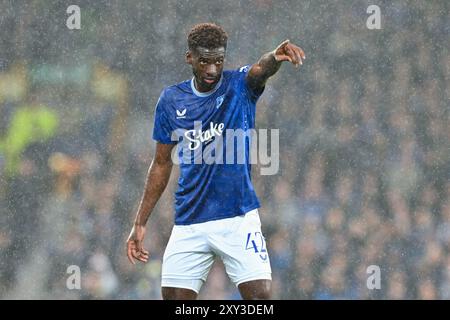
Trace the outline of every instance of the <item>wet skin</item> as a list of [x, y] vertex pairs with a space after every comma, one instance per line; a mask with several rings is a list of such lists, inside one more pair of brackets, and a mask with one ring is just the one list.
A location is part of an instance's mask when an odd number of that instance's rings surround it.
[[186, 62], [192, 66], [194, 77], [195, 88], [200, 92], [207, 92], [212, 90], [219, 81], [222, 74], [225, 56], [225, 48], [221, 47], [213, 49], [199, 47], [194, 50], [186, 51]]

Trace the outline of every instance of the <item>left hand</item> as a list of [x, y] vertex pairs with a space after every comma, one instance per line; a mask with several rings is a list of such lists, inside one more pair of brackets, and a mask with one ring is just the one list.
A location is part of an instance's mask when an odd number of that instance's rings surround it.
[[299, 47], [291, 43], [290, 44], [290, 40], [284, 40], [273, 52], [276, 61], [288, 61], [292, 63], [297, 67], [303, 64], [302, 59], [303, 61], [306, 57], [304, 51]]
[[141, 226], [136, 224], [133, 227], [127, 240], [127, 254], [129, 261], [133, 264], [135, 264], [135, 259], [144, 263], [148, 261], [149, 256], [149, 252], [143, 248], [143, 243], [145, 235], [146, 230], [145, 226]]

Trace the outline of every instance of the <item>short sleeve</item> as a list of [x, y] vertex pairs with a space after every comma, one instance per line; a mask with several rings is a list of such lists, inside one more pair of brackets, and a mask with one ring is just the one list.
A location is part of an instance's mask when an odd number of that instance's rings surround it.
[[264, 91], [265, 87], [259, 90], [255, 90], [253, 89], [249, 86], [246, 78], [249, 71], [251, 67], [251, 65], [248, 65], [241, 67], [238, 70], [240, 82], [241, 80], [243, 86], [246, 90], [249, 97], [253, 102], [257, 101]]
[[174, 144], [177, 142], [171, 140], [171, 134], [172, 132], [169, 120], [166, 115], [166, 110], [168, 102], [163, 90], [160, 96], [157, 103], [155, 108], [154, 121], [153, 135], [153, 139], [164, 144]]

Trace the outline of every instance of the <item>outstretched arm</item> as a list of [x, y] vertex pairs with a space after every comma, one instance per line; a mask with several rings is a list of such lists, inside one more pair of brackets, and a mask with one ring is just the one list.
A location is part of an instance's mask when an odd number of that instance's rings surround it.
[[302, 62], [305, 58], [305, 54], [301, 48], [289, 42], [289, 40], [285, 40], [274, 50], [263, 55], [258, 62], [251, 67], [247, 75], [247, 80], [248, 84], [253, 90], [258, 92], [263, 89], [268, 78], [275, 74], [279, 69], [283, 61], [288, 61], [292, 63], [297, 67], [303, 64]]
[[146, 230], [145, 227], [147, 221], [156, 204], [166, 187], [171, 173], [172, 168], [171, 151], [175, 145], [157, 143], [155, 156], [149, 168], [146, 181], [143, 195], [141, 199], [134, 224], [127, 241], [127, 256], [131, 263], [135, 263], [134, 259], [144, 262], [148, 262], [148, 251], [143, 248], [143, 242]]

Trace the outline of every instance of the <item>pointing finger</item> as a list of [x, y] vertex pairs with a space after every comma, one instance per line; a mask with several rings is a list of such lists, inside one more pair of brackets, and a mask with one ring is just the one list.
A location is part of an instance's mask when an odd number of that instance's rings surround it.
[[280, 48], [284, 48], [290, 41], [291, 40], [287, 39], [281, 43], [278, 47]]

